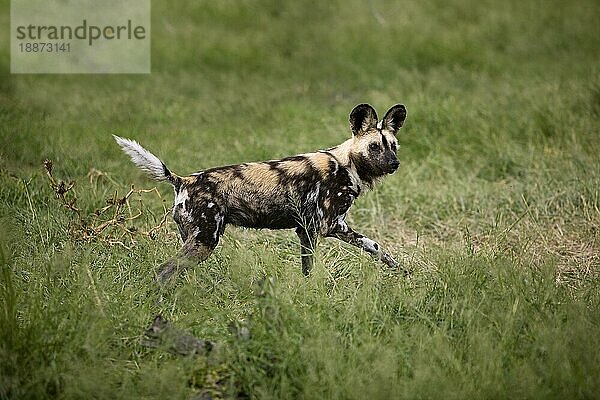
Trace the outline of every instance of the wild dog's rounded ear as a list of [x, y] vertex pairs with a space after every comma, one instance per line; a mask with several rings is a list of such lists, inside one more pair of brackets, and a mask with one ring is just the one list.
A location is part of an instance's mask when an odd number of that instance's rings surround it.
[[401, 104], [396, 104], [389, 109], [385, 115], [382, 121], [382, 127], [390, 132], [394, 135], [396, 135], [398, 131], [403, 124], [405, 120], [407, 115], [405, 106]]
[[351, 111], [349, 119], [351, 128], [353, 135], [358, 136], [362, 135], [371, 128], [377, 127], [377, 116], [376, 112], [373, 107], [368, 104], [359, 104]]

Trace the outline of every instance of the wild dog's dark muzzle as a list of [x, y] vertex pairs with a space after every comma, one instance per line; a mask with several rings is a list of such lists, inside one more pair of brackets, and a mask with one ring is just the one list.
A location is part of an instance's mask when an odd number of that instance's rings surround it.
[[388, 173], [390, 173], [390, 174], [396, 171], [398, 168], [400, 164], [400, 162], [396, 159], [391, 161], [388, 164]]

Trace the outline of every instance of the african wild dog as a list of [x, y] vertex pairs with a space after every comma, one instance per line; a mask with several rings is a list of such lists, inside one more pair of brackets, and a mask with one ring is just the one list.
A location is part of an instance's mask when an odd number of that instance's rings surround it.
[[352, 230], [346, 222], [347, 212], [355, 199], [384, 175], [393, 173], [399, 166], [396, 136], [406, 117], [406, 108], [399, 104], [391, 107], [379, 123], [375, 110], [369, 104], [360, 104], [353, 109], [349, 119], [353, 137], [333, 148], [265, 162], [255, 162], [212, 168], [183, 177], [173, 174], [162, 161], [134, 141], [115, 136], [117, 142], [137, 166], [148, 173], [154, 179], [167, 181], [174, 186], [175, 196], [173, 214], [184, 244], [177, 256], [165, 262], [158, 271], [158, 278], [163, 282], [188, 261], [203, 262], [215, 248], [227, 224], [252, 228], [295, 229], [300, 241], [303, 274], [308, 275], [312, 266], [312, 255], [318, 235], [336, 238], [363, 249], [393, 268], [397, 267], [396, 261], [374, 241]]

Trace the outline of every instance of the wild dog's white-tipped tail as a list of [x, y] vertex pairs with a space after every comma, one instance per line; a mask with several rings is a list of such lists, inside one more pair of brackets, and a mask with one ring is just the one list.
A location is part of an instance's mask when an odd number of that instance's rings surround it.
[[136, 141], [113, 135], [114, 138], [118, 144], [126, 154], [130, 156], [131, 160], [140, 168], [148, 174], [151, 178], [162, 181], [166, 180], [170, 182], [171, 184], [176, 185], [177, 177], [173, 175], [162, 161], [157, 157], [144, 148]]

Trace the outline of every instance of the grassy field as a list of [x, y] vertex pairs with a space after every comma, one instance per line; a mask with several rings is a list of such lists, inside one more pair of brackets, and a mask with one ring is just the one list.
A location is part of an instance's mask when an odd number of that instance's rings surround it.
[[[0, 399], [85, 398], [212, 398], [453, 399], [478, 398], [590, 399], [600, 397], [600, 33], [598, 1], [405, 1], [228, 1], [152, 2], [152, 73], [148, 75], [9, 75], [8, 29], [0, 31]], [[347, 117], [354, 104], [371, 102], [380, 114], [399, 101], [408, 107], [408, 118], [400, 137], [400, 170], [354, 204], [349, 219], [355, 229], [386, 245], [412, 272], [410, 278], [386, 269], [356, 249], [332, 240], [320, 240], [315, 269], [308, 279], [301, 274], [297, 239], [292, 232], [251, 231], [229, 227], [213, 257], [161, 290], [154, 281], [154, 270], [180, 247], [172, 220], [152, 238], [136, 233], [131, 248], [112, 243], [118, 227], [83, 241], [74, 214], [58, 201], [41, 166], [45, 159], [53, 160], [55, 178], [77, 183], [67, 196], [76, 195], [82, 218], [89, 220], [117, 190], [121, 197], [131, 188], [155, 187], [121, 152], [110, 134], [134, 138], [161, 157], [173, 172], [185, 175], [210, 166], [281, 157], [336, 145], [350, 136]], [[209, 357], [180, 357], [139, 345], [140, 335], [158, 313], [181, 329], [218, 344]], [[143, 195], [143, 216], [121, 224], [144, 231], [156, 225], [174, 197], [170, 185], [158, 184], [162, 199], [152, 193]], [[0, 23], [9, 26], [9, 1], [1, 1]]]

